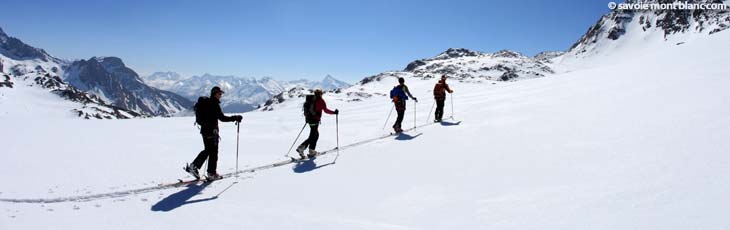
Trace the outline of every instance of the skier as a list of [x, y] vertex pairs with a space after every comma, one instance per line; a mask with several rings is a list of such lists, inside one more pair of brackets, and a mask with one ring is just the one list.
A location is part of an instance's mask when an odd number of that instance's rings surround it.
[[398, 80], [399, 84], [393, 88], [390, 92], [390, 96], [397, 112], [397, 118], [394, 125], [392, 127], [397, 134], [402, 132], [401, 124], [403, 120], [406, 107], [406, 102], [410, 96], [416, 102], [418, 102], [417, 98], [412, 95], [408, 89], [408, 88], [404, 83], [404, 78], [400, 77]]
[[446, 75], [442, 75], [441, 79], [439, 81], [435, 86], [433, 92], [436, 103], [436, 108], [434, 116], [435, 118], [434, 122], [441, 122], [442, 120], [443, 114], [444, 102], [446, 98], [446, 92], [451, 93], [453, 93], [446, 81], [447, 78]]
[[[322, 98], [323, 91], [317, 88], [312, 95], [307, 96], [303, 107], [303, 111], [305, 116], [305, 122], [310, 126], [310, 132], [308, 138], [298, 146], [296, 150], [302, 159], [306, 159], [306, 157], [312, 158], [319, 154], [316, 150], [316, 147], [319, 136], [318, 127], [320, 123], [322, 112], [330, 114], [339, 114], [339, 110], [337, 109], [333, 111], [327, 108], [325, 101]], [[304, 150], [309, 146], [309, 151], [305, 158]]]
[[215, 180], [223, 178], [216, 171], [217, 167], [219, 135], [218, 120], [225, 122], [236, 122], [240, 123], [243, 117], [239, 115], [229, 116], [225, 116], [220, 106], [220, 100], [224, 92], [218, 86], [211, 88], [210, 97], [200, 97], [195, 105], [196, 123], [200, 124], [200, 132], [203, 138], [204, 148], [197, 156], [192, 163], [185, 166], [184, 170], [189, 173], [197, 179], [201, 179], [198, 170], [200, 169], [207, 158], [209, 165], [207, 171], [207, 180]]

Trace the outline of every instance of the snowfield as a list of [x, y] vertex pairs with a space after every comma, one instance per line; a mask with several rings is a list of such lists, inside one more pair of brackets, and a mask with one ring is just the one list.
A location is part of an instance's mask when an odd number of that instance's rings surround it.
[[[181, 168], [202, 149], [202, 140], [190, 117], [119, 120], [84, 120], [53, 111], [69, 111], [52, 107], [69, 105], [48, 102], [19, 85], [16, 90], [0, 89], [0, 121], [2, 146], [0, 180], [5, 181], [0, 189], [0, 229], [470, 229], [729, 229], [730, 185], [730, 83], [727, 55], [730, 33], [724, 32], [680, 45], [668, 44], [651, 51], [607, 58], [611, 62], [531, 80], [477, 84], [450, 82], [454, 91], [454, 119], [341, 150], [336, 164], [331, 164], [338, 153], [331, 152], [315, 160], [244, 173], [212, 183], [126, 193], [136, 189], [151, 188], [187, 177]], [[303, 124], [298, 101], [290, 101], [269, 112], [246, 112], [240, 131], [240, 170], [245, 170], [286, 160], [284, 156]], [[391, 106], [385, 95], [348, 102], [344, 93], [324, 95], [330, 109], [339, 108], [339, 141], [341, 146], [386, 135], [395, 117], [391, 117], [385, 130], [381, 130]], [[221, 123], [219, 173], [233, 173], [236, 162], [236, 126], [231, 123]], [[418, 125], [426, 123], [433, 100], [430, 92], [436, 80], [407, 79], [406, 83], [420, 100], [417, 106]], [[323, 116], [318, 151], [336, 147], [335, 116]], [[361, 87], [386, 94], [396, 81], [388, 78]], [[409, 102], [403, 127], [413, 126], [413, 101]], [[445, 116], [451, 115], [450, 98], [446, 101]], [[75, 197], [63, 202], [51, 202]]]

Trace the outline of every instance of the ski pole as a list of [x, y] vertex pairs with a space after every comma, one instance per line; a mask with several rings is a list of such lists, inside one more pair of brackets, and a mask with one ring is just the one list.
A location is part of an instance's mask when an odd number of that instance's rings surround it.
[[394, 104], [390, 111], [386, 120], [384, 124], [382, 129], [384, 129], [387, 124], [389, 120], [390, 115], [391, 117], [392, 112], [395, 107], [395, 104]]
[[337, 162], [336, 161], [338, 158], [340, 154], [339, 147], [339, 125], [338, 118], [339, 114], [336, 114], [336, 141], [337, 145], [336, 150], [337, 148], [337, 154], [333, 162], [333, 164]]
[[436, 103], [436, 101], [434, 101], [434, 103], [432, 105], [431, 109], [429, 111], [428, 116], [426, 120], [426, 122], [429, 122], [430, 117], [432, 112], [433, 112], [433, 109]]
[[452, 111], [451, 116], [452, 120], [455, 119], [454, 116], [454, 104], [453, 97], [453, 93], [450, 93], [451, 101], [451, 109]]
[[285, 157], [289, 157], [289, 154], [291, 150], [298, 140], [300, 136], [307, 124], [306, 121], [296, 138], [292, 144], [290, 148], [287, 152], [285, 156]]
[[417, 103], [419, 102], [415, 101], [414, 104], [414, 126], [413, 128], [415, 131], [416, 127], [416, 119], [417, 111], [416, 107], [417, 109]]
[[238, 122], [236, 122], [237, 128], [237, 136], [236, 141], [237, 139], [236, 146], [236, 172], [235, 176], [238, 177], [238, 173], [239, 173], [238, 169], [239, 159], [239, 146], [240, 128], [240, 121]]

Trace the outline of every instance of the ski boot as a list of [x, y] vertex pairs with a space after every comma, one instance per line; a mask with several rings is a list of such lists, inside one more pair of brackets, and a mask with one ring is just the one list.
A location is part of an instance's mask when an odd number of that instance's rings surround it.
[[200, 175], [198, 171], [198, 169], [195, 165], [191, 164], [187, 164], [184, 168], [184, 170], [190, 174], [198, 180], [200, 179]]
[[297, 147], [296, 151], [298, 152], [301, 159], [305, 159], [306, 157], [304, 153], [304, 151], [306, 148], [306, 146], [300, 146], [298, 147]]
[[213, 181], [218, 180], [223, 178], [222, 176], [217, 173], [212, 173], [208, 172], [206, 178], [206, 180], [210, 182]]
[[307, 157], [311, 159], [311, 158], [315, 158], [316, 156], [320, 154], [320, 153], [312, 149], [310, 149], [308, 154]]
[[395, 125], [393, 126], [394, 132], [395, 133], [401, 133], [404, 131], [400, 128], [402, 127], [396, 126]]

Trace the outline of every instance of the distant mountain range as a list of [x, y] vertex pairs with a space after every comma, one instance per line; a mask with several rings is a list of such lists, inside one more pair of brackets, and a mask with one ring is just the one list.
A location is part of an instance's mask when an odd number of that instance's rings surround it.
[[302, 80], [286, 81], [279, 81], [266, 77], [260, 79], [231, 76], [222, 76], [207, 74], [200, 76], [184, 77], [177, 73], [173, 72], [157, 72], [143, 78], [146, 83], [151, 86], [176, 93], [190, 100], [194, 101], [201, 96], [209, 96], [210, 89], [215, 86], [219, 86], [225, 91], [225, 95], [222, 100], [222, 107], [225, 112], [245, 112], [253, 110], [274, 96], [293, 88], [319, 89], [329, 90], [348, 87], [351, 85], [328, 75], [321, 81]]
[[210, 88], [220, 85], [226, 92], [226, 96], [223, 100], [223, 107], [226, 112], [242, 112], [251, 111], [273, 96], [294, 87], [331, 89], [351, 86], [328, 75], [321, 81], [298, 80], [294, 81], [277, 81], [270, 78], [255, 79], [230, 76], [218, 76], [207, 74], [201, 76], [183, 77], [173, 72], [155, 73], [142, 79], [135, 71], [125, 65], [121, 58], [113, 57], [93, 57], [86, 60], [70, 61], [54, 57], [42, 49], [31, 46], [16, 38], [9, 36], [0, 27], [0, 86], [9, 90], [20, 81], [30, 81], [31, 86], [46, 89], [64, 99], [80, 103], [76, 108], [72, 109], [72, 114], [86, 118], [125, 118], [159, 116], [169, 116], [190, 110], [198, 96], [208, 96]]

